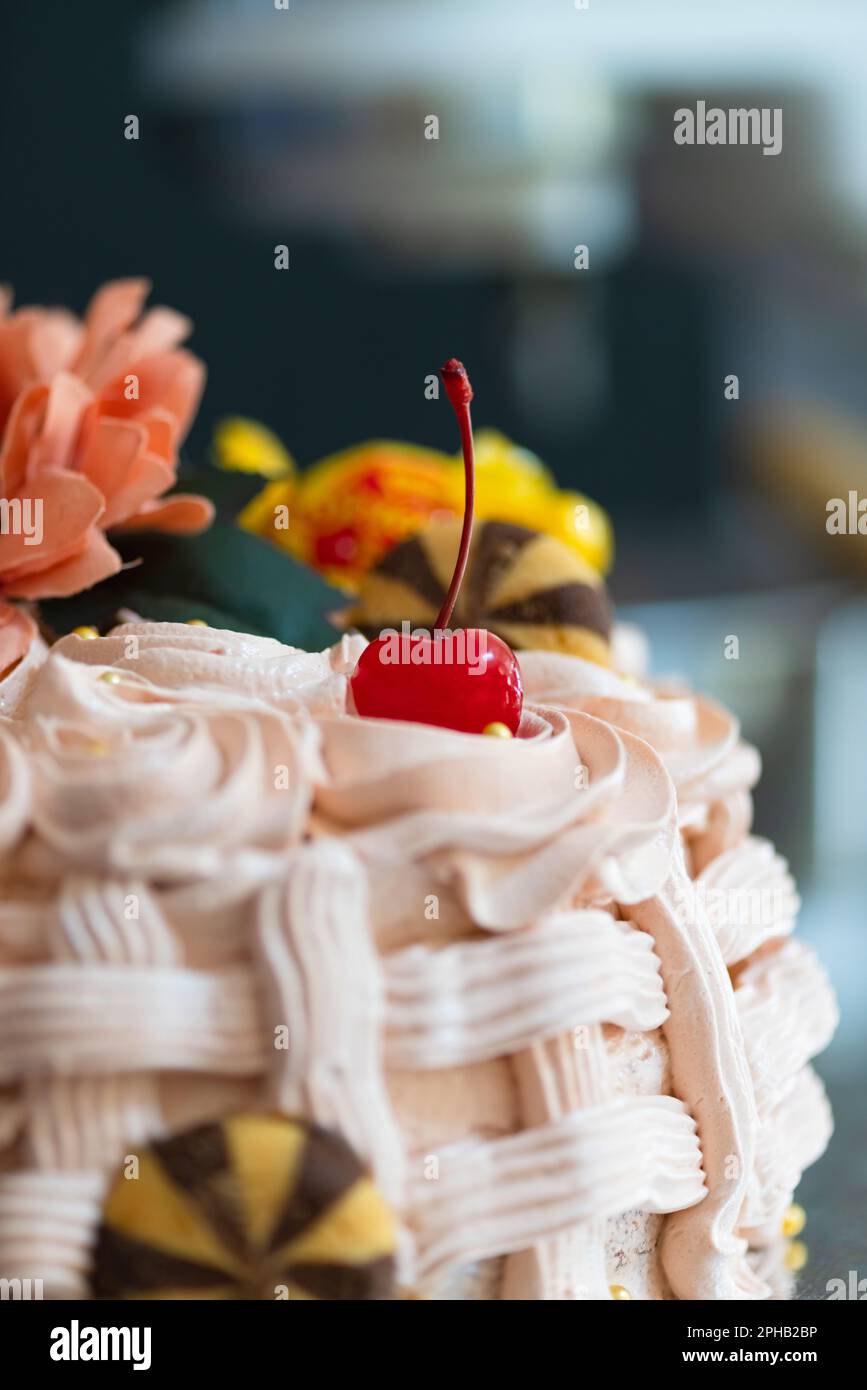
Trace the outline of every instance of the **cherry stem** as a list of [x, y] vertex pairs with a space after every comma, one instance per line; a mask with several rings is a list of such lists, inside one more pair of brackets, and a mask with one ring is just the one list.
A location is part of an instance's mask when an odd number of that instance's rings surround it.
[[448, 591], [436, 620], [436, 630], [441, 631], [447, 629], [466, 570], [473, 530], [475, 486], [474, 447], [470, 409], [473, 392], [465, 367], [456, 359], [452, 358], [447, 361], [440, 373], [445, 389], [456, 415], [460, 431], [465, 473], [465, 508], [459, 548], [454, 571]]

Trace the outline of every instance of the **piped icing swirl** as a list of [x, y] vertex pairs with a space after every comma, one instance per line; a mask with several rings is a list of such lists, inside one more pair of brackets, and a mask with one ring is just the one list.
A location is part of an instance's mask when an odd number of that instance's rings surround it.
[[648, 742], [658, 754], [677, 788], [680, 826], [691, 834], [705, 830], [712, 806], [748, 792], [760, 776], [760, 762], [755, 749], [741, 741], [739, 725], [735, 717], [709, 698], [672, 687], [650, 688], [585, 661], [547, 652], [522, 652], [520, 662], [527, 697], [565, 709], [579, 709], [596, 716]]
[[23, 835], [30, 811], [31, 801], [31, 778], [28, 760], [13, 734], [11, 724], [0, 720], [0, 855], [13, 848]]
[[526, 705], [518, 738], [506, 743], [424, 726], [328, 716], [317, 719], [327, 776], [316, 792], [315, 808], [326, 828], [344, 835], [371, 864], [403, 863], [421, 858], [434, 863], [443, 875], [456, 881], [468, 912], [478, 925], [494, 931], [519, 927], [579, 896], [634, 901], [646, 896], [664, 877], [674, 835], [674, 802], [670, 783], [649, 747], [591, 716]]
[[214, 702], [221, 694], [233, 702], [244, 696], [290, 712], [306, 709], [316, 712], [344, 710], [348, 678], [366, 641], [361, 636], [347, 636], [325, 652], [308, 652], [290, 647], [274, 639], [225, 630], [166, 622], [143, 622], [118, 625], [108, 635], [85, 642], [73, 635], [62, 638], [51, 652], [91, 666], [108, 667], [124, 671], [163, 690], [179, 692], [189, 699], [200, 693]]
[[707, 917], [678, 855], [664, 890], [635, 909], [635, 919], [652, 935], [661, 963], [670, 1012], [666, 1025], [675, 1091], [688, 1105], [698, 1124], [708, 1195], [700, 1205], [671, 1215], [663, 1230], [662, 1257], [665, 1271], [677, 1298], [712, 1300], [767, 1298], [768, 1291], [751, 1269], [746, 1258], [747, 1242], [736, 1233], [756, 1152], [758, 1121], [756, 1102], [731, 982]]
[[23, 650], [13, 663], [5, 669], [0, 669], [0, 718], [13, 718], [26, 699], [34, 683], [37, 672], [44, 661], [48, 650], [46, 644], [38, 634], [34, 623], [25, 613], [6, 607], [12, 616], [7, 619], [4, 630], [2, 610], [0, 613], [0, 668], [2, 663], [3, 636], [10, 637], [9, 628], [13, 628]]
[[9, 726], [25, 755], [30, 774], [29, 836], [22, 848], [18, 867], [38, 881], [83, 872], [121, 874], [132, 871], [164, 882], [234, 874], [255, 879], [267, 875], [302, 832], [308, 810], [315, 759], [315, 732], [272, 709], [236, 702], [234, 707], [162, 690], [131, 674], [103, 682], [105, 672], [53, 653], [40, 671], [22, 717]]
[[769, 842], [754, 836], [748, 836], [737, 845], [713, 858], [696, 878], [696, 890], [700, 895], [726, 964], [731, 965], [743, 960], [763, 944], [788, 936], [793, 929], [800, 903], [788, 865]]
[[756, 1096], [759, 1124], [755, 1159], [742, 1222], [760, 1244], [776, 1238], [787, 1206], [804, 1169], [823, 1152], [831, 1131], [830, 1114], [821, 1084], [807, 1063], [828, 1045], [839, 1019], [836, 1000], [824, 970], [812, 950], [802, 942], [792, 938], [768, 953], [761, 952], [738, 973], [735, 997]]

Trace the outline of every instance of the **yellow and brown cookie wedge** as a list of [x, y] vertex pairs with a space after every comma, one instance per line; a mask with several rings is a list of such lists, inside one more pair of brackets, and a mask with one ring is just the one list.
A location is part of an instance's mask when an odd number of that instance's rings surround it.
[[108, 1193], [94, 1256], [92, 1286], [95, 1297], [143, 1299], [226, 1299], [379, 1300], [394, 1297], [395, 1229], [391, 1212], [353, 1151], [342, 1138], [307, 1121], [271, 1115], [239, 1114], [154, 1143], [117, 1177]]
[[[570, 547], [554, 537], [513, 523], [486, 521], [475, 527], [468, 566], [452, 621], [452, 627], [484, 628], [498, 635], [514, 649], [535, 649], [559, 651], [609, 666], [610, 662], [611, 609], [604, 583], [596, 570]], [[386, 628], [400, 631], [402, 622], [432, 630], [448, 587], [459, 545], [461, 521], [449, 519], [433, 522], [391, 550], [363, 577], [357, 602], [345, 615], [348, 622], [372, 639]]]

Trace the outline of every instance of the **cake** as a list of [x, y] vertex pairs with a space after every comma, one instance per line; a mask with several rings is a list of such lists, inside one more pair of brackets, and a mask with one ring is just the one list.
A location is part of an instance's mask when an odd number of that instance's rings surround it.
[[452, 358], [441, 375], [460, 424], [467, 504], [463, 520], [429, 515], [415, 534], [379, 535], [334, 645], [312, 652], [204, 623], [125, 619], [104, 632], [88, 624], [51, 640], [30, 607], [118, 575], [123, 563], [105, 533], [130, 527], [195, 532], [213, 515], [206, 498], [172, 493], [177, 450], [202, 384], [201, 365], [179, 346], [189, 324], [166, 309], [139, 316], [146, 286], [137, 280], [105, 288], [80, 324], [52, 311], [24, 310], [0, 323], [1, 479], [18, 506], [45, 501], [46, 534], [30, 553], [4, 533], [0, 550], [0, 1279], [59, 1299], [757, 1300], [782, 1296], [804, 1250], [786, 1244], [804, 1221], [793, 1192], [831, 1136], [829, 1103], [810, 1063], [836, 1027], [836, 1001], [815, 955], [792, 935], [799, 902], [785, 860], [750, 828], [759, 761], [732, 715], [705, 696], [648, 677], [642, 634], [614, 623], [598, 563], [611, 539], [597, 512], [592, 544], [564, 519], [538, 469], [524, 465], [522, 493], [553, 519], [551, 532], [489, 513], [473, 534], [474, 464], [468, 377]]
[[119, 1169], [151, 1146], [247, 1115], [274, 1115], [319, 1126], [354, 1153], [394, 1218], [392, 1293], [429, 1298], [768, 1298], [775, 1288], [760, 1271], [776, 1248], [801, 1171], [823, 1151], [832, 1125], [822, 1085], [808, 1063], [834, 1030], [835, 1001], [812, 951], [791, 936], [798, 902], [785, 862], [750, 830], [750, 792], [760, 765], [731, 715], [702, 696], [655, 687], [633, 668], [636, 641], [614, 629], [615, 671], [558, 651], [520, 654], [526, 701], [518, 738], [505, 740], [357, 716], [347, 708], [349, 680], [366, 639], [348, 635], [325, 653], [300, 653], [274, 641], [182, 624], [128, 623], [101, 637], [60, 639], [33, 672], [0, 729], [2, 1175], [0, 1179], [0, 1277], [42, 1278], [50, 1294], [85, 1298], [100, 1288], [99, 1250], [107, 1195]]

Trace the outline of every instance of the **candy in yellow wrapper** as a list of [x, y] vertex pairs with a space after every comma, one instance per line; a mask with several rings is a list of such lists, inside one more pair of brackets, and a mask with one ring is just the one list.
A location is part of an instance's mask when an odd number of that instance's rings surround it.
[[452, 516], [460, 505], [462, 482], [448, 456], [410, 445], [381, 441], [361, 445], [318, 462], [302, 476], [273, 482], [247, 506], [239, 519], [242, 527], [270, 539], [344, 589], [354, 591], [361, 576], [389, 549], [438, 514]]
[[[484, 629], [506, 642], [513, 651], [532, 649], [566, 653], [610, 667], [612, 608], [601, 576], [582, 556], [555, 537], [511, 521], [484, 520], [474, 526], [467, 567], [472, 582], [459, 591], [453, 617], [455, 628]], [[401, 630], [401, 623], [430, 630], [444, 601], [459, 547], [462, 523], [458, 517], [431, 523], [387, 553], [379, 564], [362, 577], [358, 597], [342, 617], [346, 625], [358, 629], [371, 640], [387, 630]]]
[[243, 417], [228, 417], [220, 422], [215, 431], [214, 440], [214, 455], [219, 467], [228, 471], [258, 474], [270, 479], [282, 477], [293, 472], [295, 466], [292, 457], [275, 434], [260, 423]]
[[[239, 518], [242, 528], [268, 538], [348, 592], [356, 593], [362, 577], [391, 549], [434, 520], [463, 516], [464, 479], [461, 459], [418, 446], [392, 441], [371, 441], [321, 460], [304, 473], [279, 476], [249, 503]], [[476, 518], [518, 523], [557, 537], [584, 558], [601, 575], [609, 569], [613, 551], [610, 523], [601, 508], [579, 494], [561, 492], [539, 458], [490, 429], [476, 436]], [[256, 436], [240, 434], [234, 442], [236, 456], [249, 461], [255, 452]], [[264, 459], [270, 460], [274, 453], [264, 450]], [[223, 467], [245, 466], [224, 461]]]
[[553, 495], [546, 498], [537, 512], [528, 514], [527, 524], [544, 531], [569, 545], [579, 553], [603, 576], [610, 570], [614, 552], [613, 531], [608, 517], [604, 510], [585, 496], [572, 492], [555, 491]]
[[476, 515], [479, 519], [514, 522], [556, 537], [574, 549], [602, 575], [607, 574], [613, 559], [613, 533], [607, 514], [595, 503], [581, 494], [559, 490], [554, 478], [537, 457], [529, 451], [513, 443], [497, 431], [480, 431], [476, 439]]

